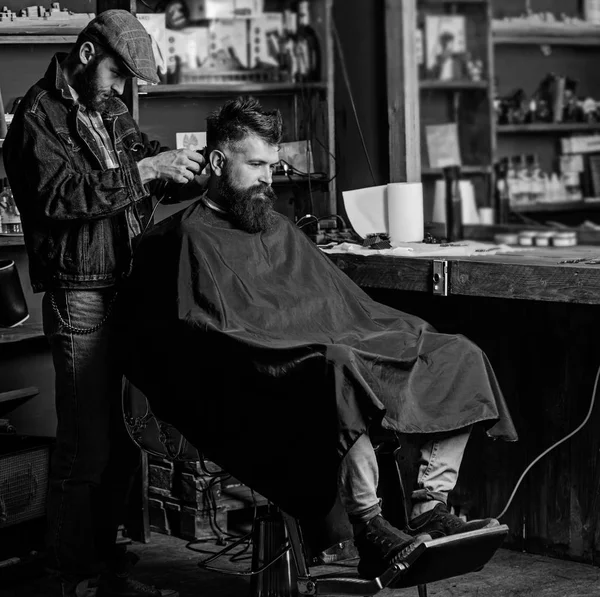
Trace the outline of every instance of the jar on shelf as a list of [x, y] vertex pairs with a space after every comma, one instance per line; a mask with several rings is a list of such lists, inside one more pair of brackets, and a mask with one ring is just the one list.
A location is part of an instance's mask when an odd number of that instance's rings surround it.
[[600, 24], [600, 0], [584, 0], [583, 5], [583, 15], [585, 20], [590, 23], [596, 24]]
[[555, 247], [571, 247], [577, 245], [577, 235], [575, 231], [564, 231], [554, 233], [552, 240], [552, 245]]

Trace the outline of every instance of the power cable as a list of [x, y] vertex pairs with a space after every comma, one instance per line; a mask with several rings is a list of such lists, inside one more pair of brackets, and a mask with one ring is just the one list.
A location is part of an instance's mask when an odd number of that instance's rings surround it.
[[600, 365], [597, 371], [588, 412], [582, 423], [574, 430], [566, 436], [553, 444], [533, 460], [524, 471], [519, 478], [509, 498], [506, 505], [499, 515], [494, 518], [499, 519], [505, 515], [508, 510], [519, 487], [526, 475], [536, 463], [554, 449], [574, 436], [588, 423], [594, 408], [597, 392], [598, 383], [600, 378]]

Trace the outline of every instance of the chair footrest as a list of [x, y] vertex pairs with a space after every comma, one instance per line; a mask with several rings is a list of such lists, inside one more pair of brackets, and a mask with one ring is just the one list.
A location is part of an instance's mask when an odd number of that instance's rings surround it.
[[311, 578], [313, 585], [308, 587], [300, 585], [300, 594], [332, 597], [351, 596], [365, 596], [375, 595], [385, 588], [398, 588], [422, 585], [482, 569], [498, 549], [508, 533], [508, 528], [505, 524], [489, 528], [427, 541], [418, 546], [411, 555], [415, 555], [410, 564], [400, 563], [393, 566], [376, 579], [368, 580], [353, 576], [325, 575]]

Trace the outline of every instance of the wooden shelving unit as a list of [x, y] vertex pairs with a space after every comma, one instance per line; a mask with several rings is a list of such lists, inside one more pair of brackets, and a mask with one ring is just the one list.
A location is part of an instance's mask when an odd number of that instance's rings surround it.
[[43, 328], [42, 323], [34, 323], [29, 320], [16, 327], [0, 330], [0, 344], [11, 344], [28, 340], [44, 338]]
[[492, 38], [494, 44], [509, 45], [561, 45], [584, 46], [600, 46], [600, 27], [565, 25], [532, 25], [528, 27], [520, 25], [499, 24], [495, 21], [492, 26]]
[[[290, 204], [306, 213], [307, 206], [298, 206], [304, 199], [313, 206], [319, 216], [337, 212], [335, 140], [334, 85], [334, 61], [332, 23], [333, 0], [310, 0], [310, 21], [319, 41], [321, 56], [321, 80], [316, 82], [240, 81], [237, 73], [228, 81], [226, 72], [214, 82], [144, 85], [133, 84], [131, 92], [131, 112], [149, 136], [168, 146], [173, 146], [176, 132], [205, 131], [206, 116], [228, 99], [247, 94], [256, 95], [267, 109], [280, 108], [284, 121], [284, 141], [311, 140], [314, 169], [326, 177], [310, 176], [310, 182], [317, 188], [309, 190], [307, 177], [295, 176], [292, 183], [302, 185], [302, 192], [290, 198]], [[113, 0], [110, 5], [135, 12], [148, 12], [148, 7], [135, 0]], [[292, 185], [286, 176], [275, 178], [274, 183], [280, 186], [280, 195], [290, 195]], [[271, 2], [271, 11], [285, 9], [285, 2]], [[249, 79], [252, 71], [247, 71]]]
[[530, 213], [553, 212], [595, 211], [600, 211], [600, 201], [562, 201], [558, 202], [538, 203], [519, 205], [518, 204], [509, 206], [511, 211], [517, 213]]
[[435, 90], [448, 91], [472, 90], [479, 89], [484, 90], [488, 89], [489, 85], [488, 81], [453, 80], [445, 81], [431, 80], [424, 79], [419, 82], [419, 86], [421, 90]]
[[0, 247], [7, 246], [24, 246], [24, 238], [22, 234], [10, 234], [0, 233]]
[[428, 0], [428, 4], [452, 5], [471, 4], [475, 5], [480, 4], [486, 4], [487, 0]]
[[[417, 12], [417, 25], [423, 40], [423, 62], [419, 67], [418, 89], [419, 93], [421, 164], [420, 172], [426, 204], [433, 204], [436, 180], [444, 176], [441, 169], [431, 167], [427, 147], [427, 125], [457, 124], [460, 154], [462, 162], [461, 174], [472, 182], [478, 206], [493, 206], [493, 196], [491, 180], [492, 168], [495, 152], [495, 136], [493, 131], [494, 71], [491, 41], [491, 4], [489, 0], [459, 1], [416, 0]], [[465, 64], [456, 74], [461, 73], [461, 78], [446, 80], [435, 80], [436, 70], [430, 60], [430, 46], [440, 41], [427, 39], [428, 32], [436, 27], [428, 27], [428, 19], [461, 16], [464, 20], [464, 50], [472, 60], [480, 60], [482, 64], [481, 74], [474, 80], [470, 78]]]
[[531, 123], [533, 124], [513, 125], [497, 125], [496, 130], [498, 134], [513, 134], [562, 133], [566, 134], [571, 133], [592, 133], [600, 131], [600, 123], [586, 124], [588, 123]]
[[230, 83], [175, 84], [169, 85], [138, 85], [138, 93], [140, 97], [175, 96], [190, 96], [215, 95], [242, 93], [258, 94], [287, 93], [298, 93], [315, 90], [326, 91], [328, 84], [319, 82], [313, 83], [298, 83], [276, 82], [269, 83], [237, 82]]
[[[489, 175], [492, 171], [492, 165], [487, 165], [475, 166], [463, 165], [460, 169], [461, 175], [471, 175], [469, 176], [478, 175]], [[428, 168], [422, 168], [422, 176], [427, 177], [439, 177], [443, 176], [443, 171], [440, 169], [432, 168], [426, 167]]]
[[77, 38], [77, 35], [38, 35], [33, 34], [29, 35], [0, 35], [0, 44], [7, 45], [21, 44], [34, 45], [45, 44], [43, 45], [56, 44], [71, 44], [75, 42]]

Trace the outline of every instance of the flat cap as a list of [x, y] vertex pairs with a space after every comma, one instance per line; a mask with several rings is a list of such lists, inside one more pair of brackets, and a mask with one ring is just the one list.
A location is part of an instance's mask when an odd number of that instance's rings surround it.
[[113, 52], [121, 59], [125, 66], [133, 75], [150, 83], [158, 83], [157, 67], [154, 58], [150, 36], [140, 21], [127, 10], [111, 9], [101, 13], [92, 20], [85, 28], [80, 35], [98, 42]]

